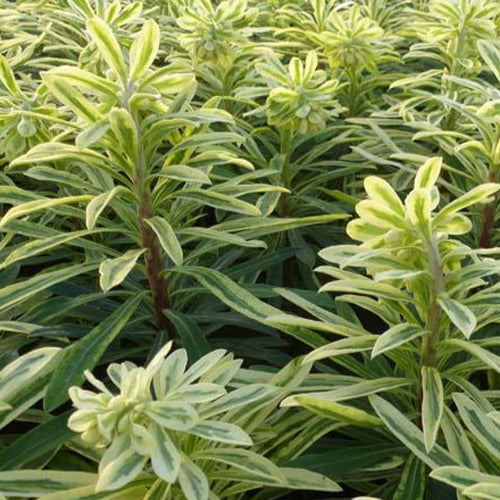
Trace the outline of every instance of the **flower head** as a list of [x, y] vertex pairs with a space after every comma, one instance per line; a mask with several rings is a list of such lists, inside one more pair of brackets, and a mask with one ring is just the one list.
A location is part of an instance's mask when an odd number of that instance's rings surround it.
[[258, 71], [266, 78], [271, 89], [266, 104], [268, 121], [270, 125], [280, 126], [297, 131], [302, 134], [323, 129], [329, 119], [338, 115], [341, 107], [335, 99], [338, 81], [333, 79], [328, 79], [325, 72], [317, 69], [318, 61], [316, 53], [312, 50], [307, 56], [305, 66], [299, 58], [293, 57], [289, 64], [288, 71], [278, 59], [269, 59], [267, 64], [261, 64], [257, 66]]

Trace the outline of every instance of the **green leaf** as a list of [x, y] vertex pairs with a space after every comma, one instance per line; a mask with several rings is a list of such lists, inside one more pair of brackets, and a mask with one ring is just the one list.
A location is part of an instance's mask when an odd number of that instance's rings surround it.
[[371, 395], [369, 398], [372, 405], [375, 410], [392, 434], [404, 444], [421, 460], [433, 469], [441, 466], [458, 465], [447, 451], [438, 445], [435, 445], [428, 453], [426, 450], [422, 431], [402, 414], [399, 410], [382, 398], [376, 395]]
[[13, 72], [9, 65], [7, 60], [4, 56], [0, 55], [0, 81], [11, 94], [15, 96], [20, 95], [21, 91], [17, 83]]
[[138, 259], [146, 250], [142, 249], [140, 250], [130, 250], [121, 256], [113, 259], [108, 259], [101, 263], [99, 268], [101, 289], [105, 292], [107, 292], [122, 283], [123, 281], [135, 266]]
[[248, 240], [239, 236], [226, 232], [207, 228], [193, 227], [194, 228], [181, 229], [178, 233], [198, 239], [206, 239], [216, 241], [221, 243], [253, 248], [268, 248], [265, 242], [261, 240]]
[[56, 73], [48, 72], [43, 75], [43, 81], [50, 91], [59, 101], [67, 106], [80, 118], [86, 122], [93, 123], [100, 121], [102, 115], [91, 102], [84, 97], [84, 95], [75, 88], [66, 82], [60, 79]]
[[239, 448], [208, 448], [196, 452], [191, 455], [191, 460], [206, 460], [218, 462], [243, 470], [257, 476], [262, 476], [268, 478], [273, 478], [279, 481], [285, 482], [286, 480], [280, 468], [264, 457], [252, 451]]
[[51, 411], [67, 400], [68, 389], [72, 386], [78, 386], [83, 382], [85, 370], [92, 370], [103, 355], [110, 344], [116, 337], [127, 323], [134, 313], [144, 297], [144, 292], [133, 296], [126, 302], [119, 307], [102, 322], [92, 329], [89, 333], [66, 349], [58, 363], [50, 382], [44, 400], [44, 405], [47, 410]]
[[228, 411], [233, 409], [271, 399], [278, 392], [278, 388], [271, 385], [259, 384], [252, 384], [244, 386], [232, 391], [203, 407], [200, 411], [200, 416], [203, 418], [210, 418], [214, 416]]
[[435, 479], [443, 482], [463, 492], [463, 490], [477, 483], [495, 483], [500, 486], [500, 477], [492, 475], [465, 467], [455, 466], [449, 466], [447, 467], [441, 467], [431, 471], [430, 476]]
[[211, 181], [207, 174], [201, 170], [191, 167], [184, 165], [165, 165], [162, 171], [158, 175], [158, 176], [176, 180], [183, 182], [197, 183], [206, 184], [211, 184]]
[[194, 427], [189, 429], [188, 432], [190, 433], [208, 440], [229, 444], [244, 446], [248, 446], [252, 445], [252, 441], [249, 435], [239, 427], [233, 424], [213, 420], [204, 420]]
[[406, 463], [402, 475], [392, 500], [423, 500], [425, 492], [426, 476], [425, 464], [415, 456], [411, 454]]
[[179, 481], [182, 491], [186, 497], [186, 500], [207, 500], [209, 496], [209, 486], [208, 481], [203, 471], [190, 460], [185, 455], [182, 459], [179, 474]]
[[391, 350], [422, 336], [426, 333], [421, 327], [407, 323], [402, 323], [404, 324], [397, 325], [390, 328], [378, 337], [373, 348], [371, 356], [373, 358], [383, 353]]
[[438, 299], [438, 303], [454, 325], [468, 338], [474, 333], [477, 323], [475, 315], [469, 308], [457, 301], [449, 297], [444, 293], [439, 295]]
[[175, 153], [175, 152], [190, 148], [195, 148], [207, 146], [212, 146], [220, 144], [236, 143], [240, 143], [244, 142], [244, 137], [238, 134], [231, 132], [209, 132], [205, 133], [197, 133], [176, 145], [171, 151], [171, 153]]
[[0, 472], [0, 492], [6, 495], [15, 497], [30, 498], [50, 493], [92, 484], [96, 481], [96, 475], [82, 472], [72, 472], [48, 470], [24, 470], [22, 471], [6, 471]]
[[146, 219], [145, 221], [153, 230], [157, 236], [162, 248], [177, 266], [182, 266], [183, 260], [183, 251], [181, 246], [172, 227], [164, 218], [157, 216], [150, 219]]
[[500, 495], [499, 491], [500, 487], [499, 484], [495, 482], [489, 483], [484, 482], [471, 486], [462, 492], [463, 494], [470, 498], [474, 499], [489, 500], [500, 500]]
[[153, 435], [155, 442], [155, 446], [151, 454], [151, 464], [156, 475], [169, 483], [175, 482], [179, 473], [180, 467], [180, 455], [178, 451], [167, 433], [160, 427], [156, 425], [153, 428]]
[[425, 162], [418, 170], [415, 178], [414, 185], [415, 189], [429, 189], [433, 187], [437, 181], [439, 177], [442, 167], [443, 160], [439, 157], [427, 159]]
[[430, 233], [431, 211], [431, 197], [429, 189], [414, 189], [406, 198], [405, 203], [407, 210], [407, 216], [410, 222], [426, 237], [428, 237]]
[[477, 45], [480, 53], [482, 57], [499, 82], [500, 82], [500, 51], [496, 45], [490, 41], [486, 40], [479, 40]]
[[44, 199], [36, 200], [24, 203], [11, 208], [7, 212], [0, 221], [0, 227], [4, 226], [8, 223], [14, 220], [39, 211], [49, 209], [56, 206], [80, 202], [90, 201], [93, 197], [89, 195], [83, 195], [79, 196], [71, 196], [53, 199]]
[[438, 224], [441, 220], [454, 214], [472, 205], [483, 201], [495, 193], [500, 189], [500, 184], [490, 183], [485, 183], [473, 189], [451, 202], [442, 209], [434, 219], [433, 223]]
[[[368, 380], [344, 386], [328, 391], [311, 393], [310, 395], [316, 398], [320, 398], [326, 401], [336, 402], [359, 398], [380, 392], [391, 391], [395, 389], [413, 384], [413, 382], [405, 379], [388, 377], [384, 377], [374, 380]], [[294, 406], [298, 405], [297, 398], [302, 395], [290, 396], [281, 403], [281, 406]]]
[[124, 83], [127, 81], [127, 70], [122, 51], [111, 29], [104, 20], [94, 16], [93, 18], [88, 20], [87, 25], [88, 30], [102, 55], [111, 69], [119, 76]]
[[122, 151], [126, 153], [134, 165], [137, 161], [139, 149], [137, 127], [131, 115], [126, 109], [120, 108], [109, 111], [109, 119], [110, 127], [114, 134]]
[[356, 212], [364, 222], [384, 229], [406, 229], [407, 224], [403, 216], [389, 208], [384, 204], [374, 200], [363, 200], [356, 205]]
[[441, 427], [445, 437], [447, 448], [455, 459], [460, 463], [474, 469], [479, 469], [479, 464], [474, 452], [473, 448], [467, 435], [454, 413], [445, 406]]
[[178, 198], [194, 201], [209, 206], [216, 208], [246, 215], [251, 215], [260, 216], [261, 214], [259, 210], [253, 205], [237, 198], [213, 191], [197, 189], [184, 189], [173, 195]]
[[121, 187], [116, 187], [111, 190], [94, 197], [87, 206], [86, 211], [86, 225], [89, 230], [93, 230], [99, 217], [102, 212], [115, 196], [119, 192], [124, 188]]
[[405, 213], [403, 204], [397, 194], [388, 182], [377, 176], [367, 176], [364, 181], [364, 187], [369, 197], [374, 200], [383, 205], [397, 214], [404, 217]]
[[156, 57], [159, 48], [160, 40], [160, 31], [158, 25], [154, 20], [148, 19], [143, 25], [141, 30], [136, 37], [130, 50], [130, 77], [133, 81], [142, 76], [146, 70], [150, 67]]
[[282, 467], [281, 470], [285, 476], [287, 485], [290, 488], [317, 491], [324, 491], [335, 492], [342, 491], [342, 489], [338, 484], [324, 476], [315, 472], [303, 469], [290, 468], [286, 467]]
[[432, 449], [436, 441], [444, 409], [444, 392], [441, 378], [438, 371], [434, 367], [423, 366], [421, 370], [422, 378], [422, 389], [423, 393], [422, 410], [422, 420], [424, 436], [424, 441], [427, 453]]
[[453, 394], [453, 399], [457, 407], [462, 420], [467, 427], [489, 452], [493, 454], [498, 459], [500, 459], [500, 428], [493, 419], [483, 412], [477, 404], [464, 394], [459, 394]]
[[89, 273], [97, 268], [99, 264], [93, 263], [87, 264], [78, 264], [54, 271], [39, 274], [32, 278], [22, 281], [18, 283], [3, 287], [0, 291], [0, 312], [8, 309], [14, 306], [18, 306], [22, 301], [27, 300], [45, 290], [59, 283], [67, 281], [76, 276]]
[[109, 123], [106, 121], [99, 121], [87, 127], [81, 131], [78, 135], [75, 140], [75, 145], [80, 148], [87, 148], [92, 145], [99, 141], [103, 136], [109, 129]]
[[397, 288], [387, 284], [365, 279], [344, 279], [327, 283], [320, 288], [319, 292], [334, 292], [357, 293], [359, 294], [373, 296], [377, 298], [382, 298], [390, 300], [409, 302], [411, 301], [411, 297]]
[[[43, 397], [48, 382], [51, 376], [54, 366], [53, 357], [59, 352], [59, 348], [44, 348], [37, 349], [21, 357], [4, 368], [1, 379], [6, 383], [2, 388], [2, 399], [4, 403], [8, 403], [9, 408], [4, 408], [0, 410], [0, 428], [4, 427]], [[36, 370], [34, 367], [37, 363], [36, 357], [41, 357], [41, 361]], [[44, 354], [39, 354], [45, 350], [52, 350]]]
[[[376, 336], [372, 335], [362, 335], [362, 336], [337, 340], [337, 341], [327, 344], [309, 353], [304, 359], [304, 363], [314, 362], [319, 360], [336, 356], [366, 351], [372, 349]], [[278, 319], [282, 316], [268, 318], [272, 323], [274, 318]]]
[[[239, 313], [262, 323], [266, 323], [268, 317], [279, 314], [280, 310], [260, 300], [226, 276], [216, 270], [192, 266], [184, 266], [175, 271], [192, 276], [224, 303]], [[317, 347], [324, 344], [323, 338], [315, 333], [299, 327], [280, 326], [280, 329], [296, 337], [311, 346]]]
[[59, 447], [72, 437], [75, 434], [67, 428], [68, 413], [66, 412], [36, 427], [32, 430], [26, 433], [0, 452], [0, 470], [12, 470], [21, 468], [30, 462]]
[[340, 404], [321, 397], [317, 397], [313, 395], [299, 395], [294, 397], [294, 402], [303, 407], [321, 416], [353, 425], [364, 427], [378, 427], [382, 425], [381, 420], [360, 409]]
[[60, 234], [43, 239], [30, 241], [11, 252], [0, 266], [0, 268], [7, 267], [21, 260], [33, 257], [46, 252], [51, 249], [64, 244], [72, 242], [74, 240], [96, 233], [100, 231], [90, 231], [84, 230], [82, 231], [78, 231]]
[[147, 458], [140, 455], [130, 446], [130, 447], [121, 452], [118, 456], [108, 463], [103, 469], [99, 471], [99, 478], [95, 488], [97, 492], [109, 490], [116, 490], [124, 486], [137, 477], [142, 470]]
[[485, 349], [470, 341], [466, 341], [458, 339], [450, 339], [446, 340], [446, 344], [458, 347], [460, 350], [464, 350], [468, 352], [483, 362], [485, 365], [499, 373], [500, 373], [500, 356], [492, 353]]
[[199, 359], [210, 351], [210, 346], [201, 329], [193, 319], [187, 315], [170, 310], [165, 311], [165, 313], [172, 322], [179, 336], [181, 344], [187, 351], [190, 362], [193, 362]]

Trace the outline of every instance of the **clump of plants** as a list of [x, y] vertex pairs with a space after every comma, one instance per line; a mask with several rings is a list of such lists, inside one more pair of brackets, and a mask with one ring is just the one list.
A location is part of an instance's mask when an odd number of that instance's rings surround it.
[[495, 0], [234, 0], [153, 0], [130, 2], [103, 0], [0, 1], [0, 499], [215, 500], [219, 499], [312, 498], [391, 500], [500, 500], [500, 379], [498, 225], [500, 154], [500, 7]]

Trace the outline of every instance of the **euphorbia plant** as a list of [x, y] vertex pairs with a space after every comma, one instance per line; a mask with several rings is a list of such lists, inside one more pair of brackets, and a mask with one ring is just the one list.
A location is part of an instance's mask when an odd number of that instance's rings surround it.
[[[216, 495], [221, 498], [267, 485], [277, 488], [311, 488], [323, 491], [338, 491], [339, 487], [327, 478], [302, 469], [280, 468], [260, 454], [249, 448], [253, 445], [252, 434], [256, 436], [271, 424], [266, 421], [279, 399], [302, 380], [308, 371], [295, 363], [273, 377], [265, 384], [245, 384], [238, 389], [228, 390], [232, 380], [238, 372], [241, 362], [223, 350], [212, 351], [187, 368], [187, 355], [185, 350], [170, 352], [171, 342], [160, 350], [144, 369], [131, 363], [111, 364], [106, 372], [119, 391], [117, 395], [88, 372], [87, 377], [98, 392], [72, 387], [69, 394], [77, 410], [70, 417], [68, 424], [71, 429], [81, 434], [83, 440], [91, 445], [105, 450], [100, 462], [95, 491], [128, 491], [143, 469], [151, 470], [153, 478], [147, 477], [138, 484], [150, 487], [150, 492], [137, 498], [149, 498], [153, 493], [167, 499], [178, 498], [181, 493], [189, 500], [204, 500]], [[261, 437], [259, 444], [262, 448], [265, 444]]]
[[[57, 100], [63, 103], [76, 115], [78, 132], [74, 144], [57, 140], [38, 146], [11, 164], [12, 168], [41, 163], [84, 160], [89, 166], [89, 181], [73, 187], [86, 194], [50, 200], [49, 206], [90, 200], [86, 210], [85, 223], [89, 231], [93, 231], [104, 208], [114, 205], [123, 225], [120, 230], [134, 242], [126, 252], [115, 258], [104, 261], [100, 268], [102, 290], [107, 291], [122, 283], [142, 255], [153, 300], [154, 315], [157, 326], [173, 335], [172, 326], [164, 312], [169, 307], [168, 286], [164, 273], [162, 249], [174, 264], [182, 265], [183, 251], [172, 225], [184, 220], [190, 226], [197, 217], [196, 210], [203, 205], [249, 215], [259, 215], [259, 210], [249, 203], [240, 199], [236, 189], [203, 188], [211, 184], [210, 175], [215, 165], [238, 163], [236, 152], [218, 145], [244, 140], [238, 134], [223, 132], [208, 132], [208, 124], [215, 122], [231, 123], [231, 116], [217, 109], [201, 108], [193, 112], [187, 110], [195, 88], [194, 76], [184, 69], [173, 66], [153, 71], [149, 69], [156, 56], [159, 42], [159, 29], [154, 21], [147, 21], [133, 43], [127, 59], [108, 25], [98, 17], [88, 21], [89, 32], [108, 66], [108, 78], [78, 68], [62, 67], [43, 74], [44, 83]], [[18, 206], [4, 217], [3, 224], [17, 218], [19, 213], [34, 213], [44, 205], [34, 204], [24, 208]], [[256, 185], [254, 191], [281, 189]], [[208, 233], [206, 237], [218, 240], [218, 235]], [[253, 193], [250, 186], [243, 194]], [[238, 162], [250, 169], [249, 163]]]
[[[488, 332], [488, 326], [498, 320], [494, 305], [497, 286], [488, 284], [487, 278], [500, 272], [498, 263], [465, 245], [456, 237], [471, 231], [471, 222], [462, 212], [473, 204], [485, 202], [500, 189], [498, 184], [483, 184], [443, 206], [437, 185], [442, 164], [441, 158], [431, 158], [417, 172], [413, 189], [403, 202], [390, 185], [383, 178], [368, 176], [363, 183], [370, 199], [359, 202], [355, 208], [359, 217], [346, 225], [349, 236], [363, 244], [334, 246], [319, 252], [322, 258], [338, 266], [322, 266], [317, 270], [336, 279], [322, 286], [321, 292], [347, 293], [336, 300], [347, 301], [379, 317], [389, 328], [380, 335], [374, 335], [353, 326], [350, 331], [345, 321], [321, 310], [304, 307], [323, 321], [300, 319], [293, 316], [277, 316], [269, 318], [271, 325], [300, 325], [347, 337], [317, 349], [306, 357], [306, 362], [329, 359], [346, 367], [361, 378], [347, 387], [337, 387], [327, 392], [298, 395], [285, 400], [285, 405], [301, 405], [317, 413], [337, 420], [346, 426], [380, 426], [382, 422], [422, 460], [434, 467], [464, 462], [455, 454], [440, 458], [442, 437], [451, 450], [455, 431], [446, 405], [451, 390], [469, 390], [468, 381], [478, 370], [492, 369], [500, 373], [500, 359], [486, 348], [498, 342], [498, 335], [482, 339], [482, 332]], [[362, 399], [377, 392], [390, 392], [398, 410], [379, 398], [373, 398], [372, 403], [381, 420], [371, 414]], [[364, 352], [361, 363], [344, 359], [349, 355]], [[400, 412], [417, 421], [420, 432]], [[364, 275], [348, 268], [358, 268], [365, 271]], [[352, 399], [353, 405], [340, 403]]]

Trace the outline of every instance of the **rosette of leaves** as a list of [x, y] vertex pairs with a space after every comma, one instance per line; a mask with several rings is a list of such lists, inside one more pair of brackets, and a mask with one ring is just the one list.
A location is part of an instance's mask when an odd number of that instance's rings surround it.
[[296, 57], [292, 58], [287, 68], [276, 58], [270, 58], [267, 63], [257, 65], [257, 70], [266, 80], [271, 89], [266, 101], [266, 111], [268, 124], [300, 134], [305, 134], [324, 129], [328, 121], [339, 115], [340, 107], [335, 99], [338, 87], [338, 81], [334, 79], [328, 79], [326, 73], [318, 68], [318, 59], [315, 51], [310, 51], [307, 56], [305, 63]]
[[385, 62], [397, 60], [397, 54], [393, 51], [390, 37], [386, 36], [384, 31], [374, 19], [363, 15], [359, 5], [354, 5], [346, 10], [333, 10], [326, 19], [324, 30], [319, 33], [309, 33], [310, 37], [323, 48], [331, 68], [338, 69], [348, 79], [348, 89], [345, 97], [348, 104], [350, 114], [354, 115], [359, 112], [361, 103], [359, 102], [363, 95], [371, 91], [381, 84], [388, 84], [372, 78], [365, 82], [361, 75], [365, 70], [371, 73], [375, 73], [379, 65]]
[[183, 31], [179, 38], [181, 45], [187, 49], [193, 59], [198, 62], [211, 61], [222, 65], [229, 64], [233, 57], [234, 51], [247, 42], [252, 33], [251, 25], [258, 12], [256, 8], [247, 8], [247, 0], [224, 1], [214, 7], [210, 0], [196, 0], [193, 4], [186, 8], [182, 15], [177, 18], [177, 23]]
[[327, 20], [328, 30], [321, 33], [321, 39], [331, 67], [349, 71], [364, 69], [375, 72], [382, 53], [384, 31], [374, 20], [362, 16], [359, 6], [355, 5], [346, 11], [335, 11], [330, 14]]
[[121, 45], [128, 49], [132, 43], [136, 28], [142, 24], [143, 2], [136, 1], [121, 5], [120, 2], [112, 2], [108, 0], [93, 2], [86, 0], [76, 0], [69, 4], [75, 19], [74, 23], [77, 29], [75, 30], [78, 35], [84, 35], [84, 39], [80, 44], [77, 51], [79, 67], [103, 73], [110, 69], [98, 45], [93, 37], [85, 33], [85, 27], [88, 21], [94, 18], [102, 19], [112, 30]]
[[[319, 393], [307, 393], [289, 398], [283, 404], [302, 406], [318, 414], [329, 417], [346, 427], [377, 428], [403, 443], [419, 459], [408, 458], [404, 474], [418, 474], [425, 485], [425, 470], [419, 460], [432, 468], [465, 463], [454, 446], [457, 430], [448, 417], [449, 394], [454, 391], [474, 391], [469, 381], [478, 371], [490, 370], [500, 373], [500, 358], [490, 349], [498, 340], [492, 325], [499, 319], [495, 304], [496, 285], [488, 282], [500, 273], [498, 261], [463, 244], [457, 237], [471, 230], [471, 222], [462, 212], [473, 204], [485, 202], [500, 189], [500, 185], [492, 183], [483, 184], [442, 206], [437, 185], [442, 163], [440, 158], [432, 158], [423, 164], [415, 176], [414, 187], [403, 203], [390, 184], [378, 177], [370, 176], [363, 181], [369, 198], [358, 203], [356, 210], [359, 217], [348, 224], [347, 233], [362, 245], [341, 245], [328, 248], [319, 253], [322, 258], [338, 266], [322, 266], [317, 270], [335, 279], [323, 285], [321, 291], [340, 294], [336, 299], [368, 311], [389, 327], [380, 335], [371, 334], [361, 326], [303, 301], [296, 303], [312, 314], [316, 319], [303, 319], [289, 315], [270, 317], [267, 322], [275, 325], [302, 326], [339, 335], [343, 338], [318, 348], [305, 358], [306, 362], [327, 360], [348, 368], [357, 381]], [[361, 430], [360, 439], [376, 443], [378, 439]], [[374, 393], [389, 392], [391, 404]], [[388, 480], [386, 486], [388, 491], [397, 485], [397, 480]], [[374, 416], [365, 399], [367, 395], [376, 412]], [[359, 353], [361, 360], [355, 360], [352, 353]], [[484, 462], [486, 470], [493, 470]]]
[[418, 37], [426, 43], [422, 45], [418, 44], [411, 49], [416, 52], [411, 57], [421, 57], [427, 50], [427, 54], [434, 53], [433, 59], [441, 59], [450, 73], [455, 75], [476, 73], [482, 69], [476, 44], [480, 40], [494, 40], [497, 32], [496, 20], [500, 13], [500, 7], [497, 3], [484, 0], [432, 0], [425, 10], [414, 10], [415, 20], [413, 28]]
[[[231, 494], [216, 484], [219, 477], [226, 483], [234, 477], [254, 488], [260, 484], [284, 488], [291, 487], [291, 474], [304, 474], [295, 482], [295, 487], [305, 487], [312, 479], [323, 480], [320, 490], [338, 490], [336, 484], [323, 477], [299, 470], [282, 470], [264, 457], [247, 448], [253, 444], [251, 437], [240, 425], [248, 428], [250, 412], [255, 417], [249, 429], [256, 429], [262, 412], [282, 391], [274, 385], [250, 384], [229, 392], [225, 389], [237, 372], [241, 363], [223, 350], [211, 352], [186, 369], [187, 361], [186, 351], [179, 350], [167, 355], [171, 347], [171, 342], [159, 351], [144, 369], [131, 363], [113, 364], [108, 367], [108, 376], [118, 390], [117, 394], [109, 390], [88, 372], [87, 377], [98, 393], [74, 387], [70, 389], [70, 396], [77, 411], [70, 416], [67, 426], [80, 434], [84, 442], [106, 449], [100, 461], [96, 491], [121, 490], [125, 492], [144, 469], [150, 472], [159, 479], [150, 482], [158, 495], [161, 491], [169, 498], [176, 498], [180, 490], [188, 500], [202, 500], [210, 497], [210, 479], [217, 495], [222, 498]], [[233, 489], [244, 491], [247, 487]]]

